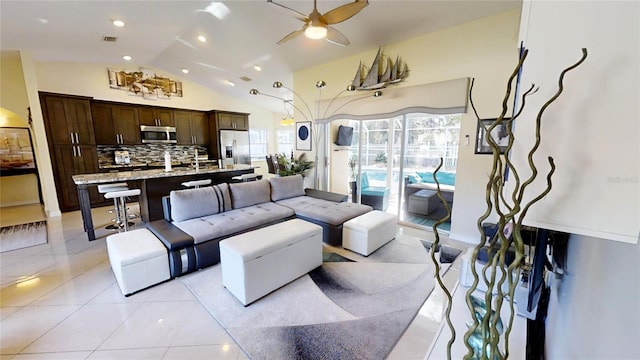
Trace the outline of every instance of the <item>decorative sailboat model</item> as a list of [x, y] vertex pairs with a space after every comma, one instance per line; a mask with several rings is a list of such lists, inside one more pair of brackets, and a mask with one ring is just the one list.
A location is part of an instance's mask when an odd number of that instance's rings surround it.
[[403, 62], [398, 55], [394, 63], [390, 58], [385, 56], [379, 48], [373, 63], [369, 69], [360, 62], [359, 66], [350, 88], [354, 90], [374, 90], [386, 87], [390, 85], [399, 83], [408, 77], [409, 72], [407, 64]]

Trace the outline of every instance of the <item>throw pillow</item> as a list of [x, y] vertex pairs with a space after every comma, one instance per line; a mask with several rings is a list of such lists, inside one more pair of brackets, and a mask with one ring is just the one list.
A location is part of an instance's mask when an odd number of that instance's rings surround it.
[[215, 192], [214, 187], [203, 187], [195, 189], [175, 190], [170, 192], [171, 212], [171, 219], [178, 222], [209, 215], [213, 215], [222, 211]]
[[298, 175], [279, 177], [274, 177], [269, 180], [271, 188], [271, 201], [277, 201], [299, 196], [305, 195], [304, 188], [304, 178], [300, 174], [296, 174]]
[[231, 183], [229, 186], [233, 208], [236, 209], [250, 206], [266, 202], [270, 202], [270, 189], [269, 182], [265, 179], [261, 180], [241, 183]]

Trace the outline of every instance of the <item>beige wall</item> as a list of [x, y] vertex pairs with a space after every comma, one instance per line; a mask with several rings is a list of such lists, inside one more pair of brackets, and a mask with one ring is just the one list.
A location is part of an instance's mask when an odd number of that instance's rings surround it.
[[[210, 110], [215, 109], [250, 113], [250, 124], [252, 128], [263, 128], [272, 133], [274, 113], [270, 111], [250, 103], [239, 100], [214, 91], [176, 76], [158, 71], [157, 73], [182, 80], [183, 84], [184, 97], [167, 100], [152, 101], [133, 96], [129, 96], [126, 92], [109, 88], [107, 74], [108, 65], [100, 64], [68, 63], [33, 63], [28, 53], [21, 53], [22, 72], [21, 76], [13, 76], [7, 79], [7, 86], [11, 87], [15, 84], [26, 89], [26, 96], [32, 109], [34, 139], [41, 178], [45, 210], [50, 216], [60, 215], [53, 179], [53, 174], [47, 144], [44, 123], [37, 93], [41, 91], [74, 95], [87, 96], [102, 100], [200, 110]], [[258, 161], [257, 166], [265, 166]], [[18, 108], [22, 105], [14, 105], [13, 108]], [[138, 69], [132, 65], [130, 69]], [[3, 91], [5, 80], [3, 75]], [[12, 103], [20, 102], [13, 99]]]
[[[482, 118], [496, 117], [500, 112], [507, 80], [518, 60], [518, 34], [520, 10], [512, 10], [493, 16], [400, 42], [383, 46], [384, 52], [393, 58], [399, 54], [409, 66], [411, 76], [398, 86], [405, 87], [467, 77], [475, 78], [474, 101]], [[452, 217], [451, 238], [469, 242], [478, 242], [478, 232], [475, 224], [478, 216], [484, 212], [484, 189], [487, 174], [491, 164], [490, 156], [474, 154], [473, 140], [469, 146], [464, 146], [464, 136], [469, 135], [473, 139], [476, 131], [476, 119], [470, 111], [462, 117], [460, 147], [457, 171], [455, 203]], [[298, 72], [294, 75], [294, 89], [312, 106], [318, 97], [314, 83], [322, 78], [328, 85], [322, 91], [323, 98], [331, 98], [344, 89], [352, 80], [360, 60], [369, 65], [378, 49], [371, 49], [364, 53]], [[330, 152], [340, 157], [335, 163], [344, 164], [343, 172], [348, 173], [345, 152]]]
[[[4, 51], [0, 53], [0, 107], [7, 110], [15, 114], [5, 116], [5, 112], [0, 111], [2, 118], [0, 122], [0, 126], [19, 127], [29, 128], [28, 121], [28, 102], [26, 94], [26, 89], [19, 53], [12, 51]], [[36, 204], [40, 202], [38, 194], [38, 177], [34, 174], [0, 177], [0, 207], [5, 207], [30, 204]]]

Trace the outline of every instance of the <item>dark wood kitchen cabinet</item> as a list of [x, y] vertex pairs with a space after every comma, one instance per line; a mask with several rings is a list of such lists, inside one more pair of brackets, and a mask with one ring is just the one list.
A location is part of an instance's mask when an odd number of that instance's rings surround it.
[[[54, 148], [54, 154], [56, 161], [54, 165], [54, 171], [59, 204], [62, 211], [78, 210], [79, 206], [79, 200], [77, 186], [72, 180], [72, 176], [77, 174], [98, 173], [97, 155], [96, 146], [90, 145], [56, 145]], [[97, 186], [89, 190], [91, 205], [105, 203], [104, 197], [97, 192]]]
[[216, 111], [217, 126], [217, 130], [229, 129], [232, 130], [249, 130], [249, 119], [248, 121], [249, 114], [244, 113], [224, 112], [220, 112]]
[[206, 112], [186, 110], [176, 110], [174, 113], [174, 118], [176, 130], [176, 135], [178, 144], [189, 145], [201, 145], [205, 146], [209, 144], [210, 140], [209, 127], [209, 120]]
[[175, 126], [172, 109], [143, 106], [139, 106], [138, 111], [139, 125], [158, 126]]
[[[98, 163], [93, 122], [92, 118], [90, 98], [47, 93], [40, 93], [40, 99], [48, 141], [49, 149], [54, 175], [54, 180], [59, 204], [61, 211], [70, 211], [79, 209], [78, 192], [77, 187], [72, 180], [72, 176], [77, 174], [98, 172]], [[96, 205], [106, 203], [103, 199], [94, 188], [90, 193], [91, 203]]]
[[44, 93], [40, 93], [41, 107], [42, 105], [47, 129], [49, 136], [49, 140], [56, 144], [95, 144], [93, 125], [89, 98], [68, 96]]
[[137, 107], [125, 105], [97, 102], [91, 102], [91, 109], [95, 133], [95, 140], [98, 145], [133, 145], [141, 143]]

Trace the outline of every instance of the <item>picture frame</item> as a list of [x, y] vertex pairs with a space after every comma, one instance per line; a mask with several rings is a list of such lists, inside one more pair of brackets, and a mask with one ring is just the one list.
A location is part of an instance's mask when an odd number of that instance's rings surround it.
[[305, 151], [312, 151], [312, 129], [310, 121], [305, 121], [303, 122], [296, 122], [296, 150]]
[[[490, 119], [479, 119], [477, 125], [476, 139], [475, 154], [492, 154], [492, 149], [488, 142], [485, 129], [491, 126], [497, 119], [495, 117]], [[503, 118], [502, 123], [493, 129], [491, 135], [498, 145], [500, 150], [499, 153], [504, 155], [509, 142], [509, 136], [507, 130], [507, 124], [510, 118]]]
[[0, 176], [12, 176], [36, 173], [37, 171], [31, 135], [29, 128], [11, 127], [0, 127], [0, 157], [1, 163], [0, 172]]

